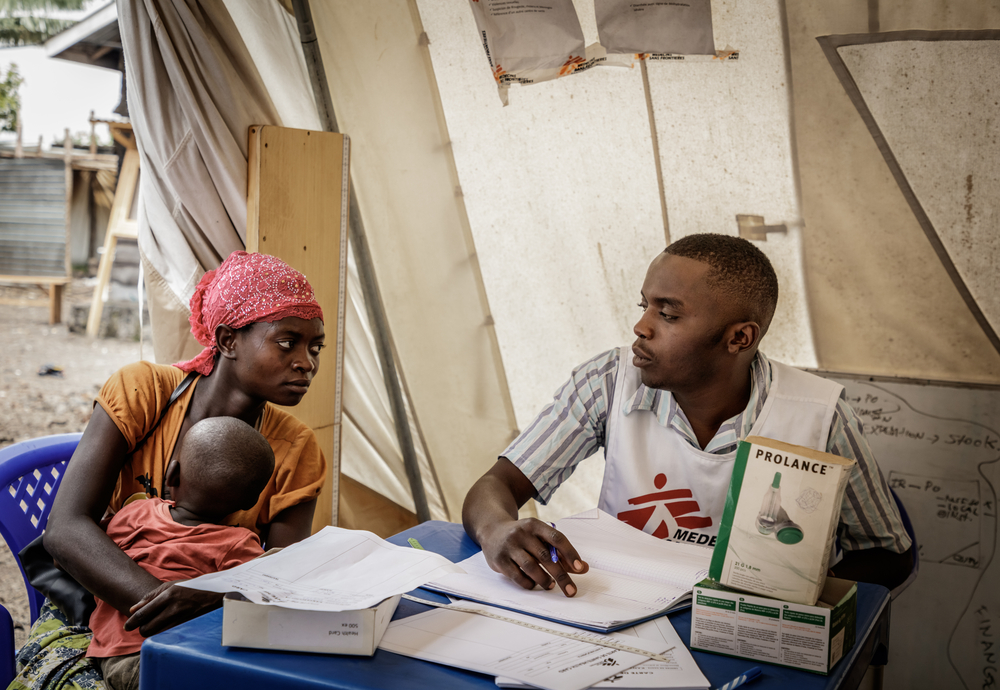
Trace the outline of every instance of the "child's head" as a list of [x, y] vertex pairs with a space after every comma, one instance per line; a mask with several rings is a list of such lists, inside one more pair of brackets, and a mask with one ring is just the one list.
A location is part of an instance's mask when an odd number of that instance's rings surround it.
[[274, 468], [274, 454], [267, 440], [247, 423], [232, 417], [212, 417], [197, 422], [185, 435], [177, 462], [168, 467], [166, 482], [171, 488], [171, 496], [177, 504], [208, 522], [220, 522], [231, 513], [252, 508], [270, 479]]

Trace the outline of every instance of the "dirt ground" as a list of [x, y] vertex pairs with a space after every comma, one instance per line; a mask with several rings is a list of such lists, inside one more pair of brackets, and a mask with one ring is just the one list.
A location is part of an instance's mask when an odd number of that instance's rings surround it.
[[[84, 335], [70, 332], [64, 323], [49, 327], [47, 307], [17, 306], [0, 304], [0, 333], [4, 334], [0, 348], [0, 448], [28, 439], [54, 434], [82, 431], [90, 417], [94, 399], [104, 381], [122, 365], [140, 360], [140, 343], [110, 339], [90, 340]], [[0, 604], [9, 610], [14, 620], [16, 644], [22, 645], [29, 625], [29, 614], [23, 581], [13, 557], [0, 538]], [[63, 316], [68, 319], [72, 303], [89, 302], [92, 290], [85, 281], [73, 281], [64, 293]], [[0, 299], [7, 300], [47, 298], [47, 292], [33, 286], [7, 286], [0, 284]], [[46, 367], [61, 368], [61, 375], [39, 375], [39, 371]], [[143, 348], [146, 359], [152, 359], [152, 346], [147, 342]]]

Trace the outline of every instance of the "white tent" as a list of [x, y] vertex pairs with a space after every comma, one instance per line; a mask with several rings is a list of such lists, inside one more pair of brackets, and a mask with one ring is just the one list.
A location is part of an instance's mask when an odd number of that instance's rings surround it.
[[[778, 269], [781, 293], [778, 313], [762, 347], [771, 357], [794, 365], [849, 372], [988, 383], [1000, 382], [996, 269], [999, 260], [995, 39], [943, 32], [1000, 26], [1000, 7], [977, 0], [927, 0], [917, 3], [712, 0], [715, 43], [740, 50], [736, 61], [650, 63], [633, 69], [602, 67], [556, 81], [510, 89], [511, 106], [502, 109], [468, 6], [451, 0], [312, 1], [312, 19], [338, 125], [352, 140], [352, 177], [394, 346], [432, 517], [458, 521], [464, 493], [580, 362], [601, 351], [630, 342], [638, 292], [647, 264], [668, 242], [694, 232], [738, 233], [737, 215], [761, 216], [765, 225], [786, 227], [757, 242]], [[158, 359], [171, 362], [184, 356], [185, 304], [200, 274], [242, 244], [245, 227], [246, 128], [252, 123], [321, 128], [291, 3], [277, 0], [120, 0], [117, 11], [127, 58], [131, 114], [143, 155], [141, 242], [153, 308]], [[342, 473], [406, 509], [415, 511], [357, 279], [350, 284]], [[595, 505], [602, 465], [595, 457], [539, 512], [548, 518]], [[576, 0], [587, 44], [597, 40], [592, 1]], [[839, 38], [828, 57], [816, 37]], [[934, 35], [889, 34], [915, 28]], [[970, 106], [945, 111], [940, 102]]]
[[[778, 269], [782, 293], [778, 314], [764, 346], [771, 357], [794, 364], [860, 372], [971, 380], [997, 379], [1000, 359], [923, 233], [814, 37], [822, 33], [864, 33], [875, 20], [883, 30], [906, 19], [891, 9], [825, 12], [804, 4], [714, 2], [715, 44], [740, 50], [738, 62], [650, 63], [647, 69], [601, 68], [554, 82], [511, 90], [512, 106], [501, 109], [469, 9], [436, 0], [381, 0], [367, 3], [312, 3], [313, 20], [339, 128], [353, 138], [352, 176], [413, 420], [433, 517], [457, 519], [464, 492], [543, 405], [576, 364], [599, 351], [629, 342], [639, 284], [649, 259], [669, 241], [698, 230], [737, 233], [737, 214], [762, 216], [766, 225], [787, 227], [760, 243]], [[250, 123], [320, 128], [294, 16], [278, 2], [174, 2], [118, 3], [129, 77], [131, 114], [143, 153], [144, 254], [152, 277], [159, 358], [176, 359], [184, 352], [169, 348], [170, 332], [183, 332], [184, 305], [201, 273], [243, 243], [246, 129]], [[348, 339], [343, 472], [409, 510], [414, 510], [356, 283]], [[559, 514], [593, 502], [601, 464], [595, 459], [549, 509]], [[596, 39], [592, 4], [577, 3], [588, 43]], [[960, 13], [951, 2], [947, 17], [928, 12], [925, 26], [943, 28]], [[988, 16], [971, 1], [963, 21], [985, 22]]]

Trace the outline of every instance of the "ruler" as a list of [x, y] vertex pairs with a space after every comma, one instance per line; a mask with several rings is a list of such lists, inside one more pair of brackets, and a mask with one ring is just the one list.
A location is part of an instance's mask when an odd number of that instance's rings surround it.
[[509, 617], [490, 611], [465, 607], [454, 604], [446, 604], [422, 599], [406, 594], [402, 594], [403, 598], [418, 603], [444, 609], [458, 611], [482, 616], [514, 624], [530, 629], [574, 640], [602, 646], [647, 657], [659, 661], [668, 662], [672, 660], [663, 655], [675, 648], [671, 647], [661, 654], [657, 654], [625, 644], [617, 639], [605, 636], [599, 636], [595, 633], [571, 632], [552, 629], [538, 624]]

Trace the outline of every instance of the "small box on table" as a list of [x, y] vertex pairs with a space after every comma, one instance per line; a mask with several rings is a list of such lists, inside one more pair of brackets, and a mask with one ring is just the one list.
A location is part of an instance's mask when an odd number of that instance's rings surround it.
[[760, 595], [808, 605], [814, 604], [822, 591], [835, 538], [846, 485], [856, 461], [803, 447], [754, 436], [740, 442], [709, 572], [712, 579], [728, 587]]
[[365, 609], [336, 612], [292, 609], [254, 603], [239, 594], [227, 594], [224, 599], [222, 645], [264, 649], [371, 656], [377, 647], [400, 600], [400, 595], [387, 598], [375, 607]]
[[818, 602], [811, 606], [754, 595], [727, 588], [709, 579], [702, 580], [693, 589], [690, 649], [762, 661], [805, 670], [825, 675], [854, 646], [856, 629], [857, 587], [856, 582], [829, 577], [826, 581]]

